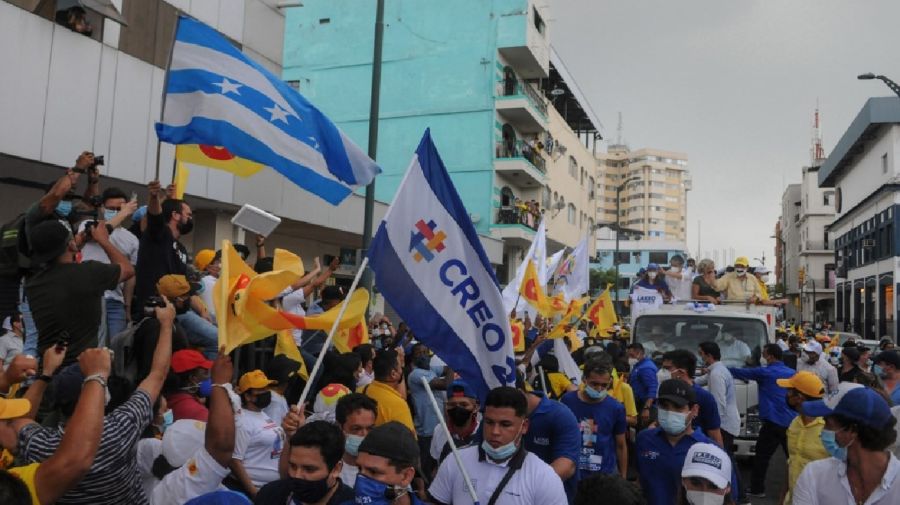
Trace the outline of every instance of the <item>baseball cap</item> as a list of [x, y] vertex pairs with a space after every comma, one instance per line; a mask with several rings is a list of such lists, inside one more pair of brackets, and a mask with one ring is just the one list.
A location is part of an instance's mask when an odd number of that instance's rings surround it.
[[854, 362], [858, 361], [860, 357], [860, 351], [855, 347], [844, 347], [842, 350], [842, 354], [845, 355]]
[[370, 431], [359, 446], [359, 451], [386, 458], [399, 463], [403, 466], [418, 466], [419, 452], [417, 443], [411, 431], [404, 425], [396, 421], [392, 421], [376, 427]]
[[184, 275], [169, 274], [161, 277], [157, 283], [157, 290], [160, 295], [170, 298], [175, 298], [191, 294], [198, 290], [198, 286], [189, 282]]
[[802, 350], [810, 353], [823, 354], [823, 348], [821, 344], [816, 341], [808, 341], [802, 346]]
[[199, 450], [204, 446], [206, 423], [202, 421], [187, 419], [182, 419], [176, 421], [166, 429], [162, 439], [161, 453], [170, 465], [177, 468], [182, 466]]
[[245, 392], [250, 389], [264, 388], [276, 383], [276, 381], [269, 379], [262, 370], [256, 369], [242, 375], [238, 383], [238, 391]]
[[183, 504], [186, 505], [251, 505], [252, 502], [246, 498], [243, 494], [229, 490], [218, 490], [195, 497]]
[[676, 379], [668, 379], [660, 384], [657, 396], [659, 400], [668, 400], [680, 407], [696, 403], [696, 396], [692, 387], [682, 380]]
[[765, 265], [761, 265], [756, 267], [755, 266], [754, 273], [759, 274], [767, 274], [771, 272], [768, 267], [765, 266]]
[[468, 398], [477, 399], [478, 397], [466, 381], [459, 379], [455, 379], [449, 386], [447, 390], [447, 398], [459, 398], [463, 397]]
[[194, 259], [194, 264], [197, 269], [201, 271], [205, 270], [215, 257], [216, 253], [210, 249], [204, 249], [197, 252]]
[[334, 300], [338, 301], [343, 300], [344, 296], [343, 290], [339, 286], [334, 285], [330, 286], [327, 286], [322, 289], [321, 296], [322, 301], [330, 300]]
[[173, 353], [171, 360], [171, 369], [176, 373], [180, 373], [197, 368], [201, 368], [208, 369], [212, 367], [213, 362], [205, 358], [203, 354], [193, 349], [183, 349]]
[[860, 387], [846, 392], [833, 408], [828, 408], [824, 401], [820, 404], [816, 402], [804, 402], [803, 411], [807, 416], [822, 417], [830, 415], [839, 415], [857, 422], [863, 425], [879, 429], [885, 428], [893, 416], [887, 402], [880, 395], [870, 388]]
[[8, 399], [0, 398], [0, 420], [19, 418], [24, 416], [31, 410], [31, 402], [27, 399]]
[[814, 373], [807, 371], [800, 371], [789, 378], [776, 380], [777, 385], [787, 389], [792, 388], [799, 391], [806, 396], [817, 398], [821, 398], [824, 393], [824, 386], [820, 378]]
[[284, 355], [278, 355], [268, 362], [265, 369], [265, 375], [280, 384], [286, 383], [301, 367], [301, 363], [289, 358]]
[[[823, 404], [826, 409], [833, 410], [844, 396], [850, 391], [863, 387], [865, 387], [861, 384], [852, 382], [840, 382], [836, 391], [827, 394], [823, 399], [806, 402], [804, 402], [803, 407], [804, 413], [806, 413], [806, 408], [811, 407], [818, 409], [818, 405], [819, 403]], [[813, 414], [806, 414], [811, 416]]]
[[659, 270], [659, 265], [656, 263], [649, 263], [646, 269], [648, 271], [655, 271]]
[[29, 235], [29, 240], [32, 250], [31, 260], [32, 264], [37, 265], [47, 263], [55, 259], [64, 253], [72, 236], [70, 229], [61, 222], [55, 219], [50, 219], [40, 223], [32, 229]]
[[732, 471], [730, 458], [723, 450], [714, 444], [704, 443], [696, 443], [690, 447], [686, 455], [681, 474], [682, 478], [697, 477], [705, 478], [714, 484], [717, 488], [722, 489], [729, 485]]
[[881, 362], [893, 365], [895, 368], [900, 369], [900, 354], [896, 351], [892, 351], [884, 351], [878, 354], [873, 360], [874, 363], [878, 363]]
[[56, 406], [67, 405], [74, 405], [77, 401], [80, 395], [84, 377], [77, 362], [60, 369], [53, 377], [51, 381], [52, 400]]
[[740, 256], [742, 257], [737, 257], [734, 262], [734, 267], [740, 266], [749, 267], [749, 261], [747, 257]]

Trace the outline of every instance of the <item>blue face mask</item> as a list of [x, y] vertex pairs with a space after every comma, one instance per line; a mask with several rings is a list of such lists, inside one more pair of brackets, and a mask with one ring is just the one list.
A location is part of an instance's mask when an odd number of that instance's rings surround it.
[[198, 384], [197, 395], [203, 398], [207, 398], [211, 395], [212, 387], [211, 379], [208, 378]]
[[607, 397], [608, 392], [606, 389], [598, 391], [587, 385], [585, 385], [584, 390], [585, 395], [589, 398], [593, 400], [602, 400]]
[[350, 455], [354, 457], [358, 455], [360, 445], [364, 438], [364, 437], [356, 435], [351, 434], [347, 434], [345, 440], [345, 452]]
[[873, 366], [872, 370], [875, 375], [882, 379], [885, 379], [887, 374], [886, 374], [881, 366], [877, 364]]
[[832, 430], [823, 429], [820, 435], [820, 439], [827, 452], [833, 457], [841, 461], [847, 462], [847, 447], [841, 447], [836, 440], [836, 432]]
[[104, 221], [108, 221], [115, 217], [118, 213], [118, 210], [104, 209]]
[[685, 413], [673, 412], [659, 408], [657, 416], [660, 427], [669, 435], [678, 435], [685, 431], [687, 427], [687, 414]]
[[73, 205], [71, 201], [66, 201], [64, 200], [59, 202], [55, 209], [56, 213], [63, 217], [67, 217], [71, 213]]
[[489, 458], [495, 461], [505, 461], [514, 455], [517, 449], [516, 441], [521, 433], [522, 429], [521, 425], [519, 431], [513, 441], [497, 448], [492, 447], [486, 439], [482, 442], [481, 447]]
[[163, 424], [160, 428], [161, 433], [165, 433], [166, 429], [174, 423], [174, 412], [170, 409], [163, 414]]
[[406, 493], [406, 488], [398, 489], [370, 478], [364, 475], [360, 474], [357, 476], [354, 488], [355, 496], [355, 503], [361, 504], [382, 505], [387, 505], [391, 503], [399, 497]]

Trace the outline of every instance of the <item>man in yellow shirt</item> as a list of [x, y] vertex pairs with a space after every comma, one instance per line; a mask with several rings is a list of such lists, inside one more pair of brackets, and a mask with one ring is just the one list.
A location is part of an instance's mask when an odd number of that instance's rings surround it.
[[788, 505], [792, 502], [791, 492], [796, 482], [806, 465], [813, 461], [826, 458], [829, 456], [820, 439], [820, 434], [825, 424], [824, 419], [820, 417], [809, 417], [802, 413], [801, 406], [803, 402], [821, 399], [824, 394], [824, 384], [815, 373], [807, 371], [800, 371], [790, 378], [776, 380], [778, 386], [788, 389], [786, 399], [789, 406], [800, 414], [790, 423], [786, 433], [788, 453], [788, 479], [781, 503]]
[[771, 299], [767, 290], [767, 283], [769, 279], [770, 270], [766, 266], [762, 265], [754, 268], [753, 273], [758, 283], [760, 291], [760, 304], [773, 306], [778, 305], [784, 305], [788, 303], [788, 299]]
[[379, 426], [391, 421], [399, 422], [408, 428], [415, 435], [415, 428], [410, 410], [405, 395], [401, 394], [403, 378], [402, 368], [398, 351], [391, 349], [386, 349], [377, 353], [373, 363], [374, 381], [358, 391], [376, 401], [377, 407], [375, 426]]
[[754, 276], [749, 274], [749, 260], [745, 257], [739, 257], [735, 260], [734, 267], [734, 271], [726, 274], [715, 281], [714, 289], [724, 293], [727, 301], [738, 301], [743, 302], [756, 303], [761, 300], [762, 296], [759, 286], [759, 284]]
[[627, 377], [623, 376], [623, 372], [627, 373], [627, 363], [621, 363], [616, 365], [613, 377], [613, 383], [609, 393], [611, 397], [617, 400], [624, 405], [627, 425], [634, 428], [637, 424], [637, 417], [638, 413], [636, 408], [633, 391], [627, 381]]

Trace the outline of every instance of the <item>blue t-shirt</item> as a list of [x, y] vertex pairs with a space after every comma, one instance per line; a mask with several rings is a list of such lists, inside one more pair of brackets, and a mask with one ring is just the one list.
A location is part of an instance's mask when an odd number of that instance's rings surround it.
[[426, 377], [429, 382], [437, 377], [435, 373], [429, 369], [422, 369], [417, 367], [409, 374], [408, 383], [414, 407], [414, 423], [417, 435], [421, 437], [432, 437], [435, 427], [439, 422], [432, 406], [426, 390], [422, 382], [422, 377]]
[[682, 484], [681, 473], [686, 454], [690, 447], [696, 443], [713, 443], [709, 438], [697, 431], [682, 437], [674, 447], [668, 440], [662, 428], [646, 429], [638, 434], [636, 442], [637, 466], [641, 488], [647, 500], [648, 505], [675, 505]]
[[576, 473], [570, 478], [563, 482], [568, 497], [571, 503], [578, 485], [579, 475], [577, 469], [581, 452], [581, 439], [577, 421], [571, 410], [566, 406], [556, 401], [550, 400], [541, 394], [529, 393], [541, 397], [541, 401], [529, 417], [529, 425], [527, 433], [523, 437], [526, 449], [548, 464], [561, 457], [565, 457], [571, 460], [576, 466]]
[[589, 403], [579, 399], [577, 391], [572, 391], [563, 395], [560, 401], [572, 411], [579, 425], [579, 431], [581, 435], [581, 451], [580, 460], [578, 465], [582, 478], [598, 472], [610, 474], [618, 473], [615, 436], [625, 433], [627, 427], [624, 407], [620, 402], [609, 396], [598, 403]]
[[693, 388], [695, 392], [697, 403], [699, 407], [699, 413], [692, 423], [692, 427], [701, 429], [707, 435], [710, 430], [719, 429], [721, 425], [721, 420], [716, 401], [712, 394], [700, 386], [694, 384]]

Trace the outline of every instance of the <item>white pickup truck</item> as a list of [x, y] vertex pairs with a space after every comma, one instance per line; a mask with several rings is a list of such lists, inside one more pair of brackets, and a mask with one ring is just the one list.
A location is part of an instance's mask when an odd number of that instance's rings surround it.
[[[700, 303], [667, 304], [635, 316], [632, 329], [632, 340], [643, 345], [648, 356], [659, 362], [662, 352], [674, 349], [685, 349], [697, 354], [699, 343], [706, 341], [716, 341], [722, 351], [722, 360], [728, 367], [747, 367], [758, 366], [761, 349], [764, 344], [775, 342], [775, 307], [738, 304], [708, 305]], [[739, 436], [735, 438], [734, 454], [739, 457], [753, 456], [755, 452], [755, 443], [761, 424], [758, 413], [758, 395], [756, 383], [735, 380], [735, 393], [741, 418], [741, 428]], [[698, 369], [703, 366], [698, 356]]]

